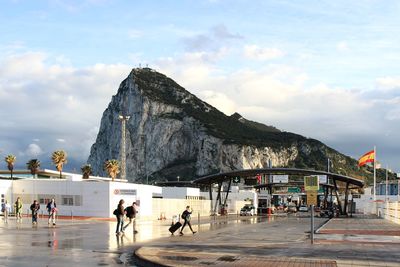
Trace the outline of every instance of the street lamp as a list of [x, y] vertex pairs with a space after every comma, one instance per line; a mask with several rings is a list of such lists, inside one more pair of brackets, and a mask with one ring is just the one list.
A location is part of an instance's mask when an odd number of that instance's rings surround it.
[[120, 176], [121, 180], [126, 180], [126, 121], [128, 121], [130, 117], [130, 116], [119, 115], [119, 120], [120, 120], [122, 124], [121, 131], [121, 147], [120, 151], [121, 161], [121, 174]]

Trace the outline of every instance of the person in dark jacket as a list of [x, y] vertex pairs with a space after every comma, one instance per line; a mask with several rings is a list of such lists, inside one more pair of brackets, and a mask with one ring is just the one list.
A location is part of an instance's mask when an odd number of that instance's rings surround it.
[[181, 229], [180, 234], [181, 235], [183, 235], [183, 229], [184, 229], [187, 224], [194, 235], [196, 233], [196, 231], [193, 231], [190, 221], [191, 219], [192, 209], [191, 211], [190, 206], [187, 206], [185, 211], [184, 211], [181, 216], [183, 220], [184, 218], [184, 223]]
[[30, 207], [32, 214], [32, 223], [33, 225], [37, 224], [37, 222], [38, 212], [40, 208], [40, 204], [36, 201], [38, 200], [34, 200], [33, 204]]
[[124, 206], [124, 201], [125, 200], [121, 199], [117, 207], [115, 214], [117, 218], [117, 224], [116, 231], [116, 235], [119, 235], [124, 233], [123, 226], [124, 222], [123, 217], [124, 219], [125, 210], [123, 204]]
[[138, 211], [138, 207], [136, 206], [136, 202], [133, 202], [132, 206], [128, 206], [125, 210], [126, 217], [129, 218], [129, 222], [123, 228], [124, 231], [131, 223], [133, 223], [133, 227], [134, 233], [138, 233], [135, 228], [135, 223], [136, 215]]

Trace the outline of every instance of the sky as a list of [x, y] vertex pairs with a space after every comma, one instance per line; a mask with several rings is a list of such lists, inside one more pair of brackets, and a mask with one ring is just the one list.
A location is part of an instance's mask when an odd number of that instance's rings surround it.
[[[65, 170], [78, 170], [86, 161], [99, 129], [101, 116], [121, 82], [133, 68], [147, 66], [167, 75], [201, 99], [211, 104], [228, 115], [237, 112], [246, 118], [322, 141], [336, 150], [357, 159], [363, 154], [377, 147], [377, 160], [394, 171], [400, 172], [400, 48], [400, 1], [392, 0], [329, 1], [325, 0], [293, 1], [191, 0], [182, 1], [62, 0], [0, 0], [0, 158], [12, 153], [17, 156], [16, 168], [25, 169], [28, 159], [39, 158], [44, 168], [55, 168], [49, 164], [52, 151], [63, 149], [68, 153], [69, 163], [65, 166]], [[0, 169], [6, 169], [6, 163], [2, 159]]]

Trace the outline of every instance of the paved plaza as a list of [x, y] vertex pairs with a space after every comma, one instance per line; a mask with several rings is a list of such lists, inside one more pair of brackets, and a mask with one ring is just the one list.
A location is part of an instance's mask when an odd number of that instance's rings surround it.
[[193, 236], [187, 228], [184, 236], [175, 235], [171, 236], [168, 231], [171, 222], [159, 221], [138, 222], [136, 226], [138, 233], [134, 235], [131, 226], [123, 236], [115, 236], [115, 221], [87, 220], [60, 220], [55, 227], [47, 225], [46, 219], [40, 220], [37, 227], [31, 225], [29, 218], [24, 218], [22, 224], [17, 224], [13, 218], [6, 224], [0, 221], [0, 266], [177, 266], [400, 266], [400, 257], [399, 226], [384, 220], [371, 217], [360, 216], [346, 219], [336, 218], [327, 222], [326, 219], [315, 218], [315, 226], [322, 226], [315, 236], [315, 244], [309, 244], [310, 219], [306, 214], [284, 215], [259, 218], [253, 217], [236, 217], [202, 218], [199, 225], [196, 219], [192, 222], [197, 233]]

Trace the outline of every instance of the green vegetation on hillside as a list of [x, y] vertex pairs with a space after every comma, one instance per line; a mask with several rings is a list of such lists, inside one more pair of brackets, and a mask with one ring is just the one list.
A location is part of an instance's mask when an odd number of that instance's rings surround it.
[[[187, 91], [173, 80], [162, 74], [148, 68], [132, 70], [134, 80], [142, 94], [152, 100], [170, 105], [174, 105], [183, 111], [180, 113], [170, 113], [162, 115], [162, 117], [172, 119], [181, 120], [186, 116], [191, 117], [199, 121], [205, 128], [208, 134], [224, 140], [224, 143], [229, 144], [245, 145], [259, 147], [268, 147], [278, 150], [294, 146], [298, 149], [299, 153], [296, 159], [287, 166], [276, 166], [279, 167], [289, 167], [304, 168], [320, 170], [326, 170], [328, 157], [332, 161], [331, 171], [337, 173], [361, 179], [365, 179], [369, 184], [372, 180], [372, 173], [369, 167], [358, 168], [356, 160], [342, 154], [329, 147], [317, 140], [313, 139], [309, 139], [297, 134], [281, 131], [272, 126], [268, 126], [260, 123], [244, 119], [240, 114], [236, 113], [231, 116], [227, 116], [215, 108], [199, 99], [194, 95]], [[183, 173], [182, 177], [194, 177], [195, 169], [192, 162], [185, 162], [169, 166], [160, 172], [163, 175], [182, 169]], [[377, 181], [383, 180], [385, 174], [378, 170], [377, 175]]]

